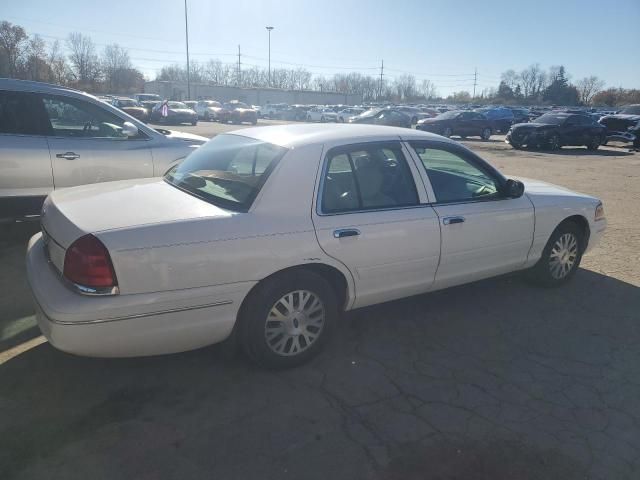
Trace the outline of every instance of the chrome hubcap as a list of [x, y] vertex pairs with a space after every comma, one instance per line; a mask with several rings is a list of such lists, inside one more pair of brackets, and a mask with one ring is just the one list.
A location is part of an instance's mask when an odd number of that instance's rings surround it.
[[324, 327], [325, 321], [325, 315], [324, 306], [320, 298], [310, 291], [298, 290], [286, 294], [275, 303], [271, 309], [266, 320], [264, 333], [267, 344], [272, 351], [279, 355], [286, 356], [298, 355], [308, 349], [319, 337]]
[[567, 276], [573, 268], [577, 260], [578, 254], [578, 244], [575, 235], [569, 233], [565, 233], [558, 239], [551, 250], [549, 262], [550, 272], [553, 278], [557, 279], [561, 279]]

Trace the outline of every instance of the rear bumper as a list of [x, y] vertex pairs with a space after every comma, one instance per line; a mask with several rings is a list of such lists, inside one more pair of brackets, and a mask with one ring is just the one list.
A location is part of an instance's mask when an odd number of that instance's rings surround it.
[[198, 348], [225, 340], [231, 333], [242, 301], [255, 282], [250, 282], [174, 291], [129, 295], [99, 296], [87, 296], [72, 291], [47, 260], [41, 234], [37, 234], [30, 240], [27, 251], [27, 276], [35, 302], [38, 325], [45, 336], [54, 347], [73, 354], [100, 357], [121, 357], [144, 356], [179, 352]]

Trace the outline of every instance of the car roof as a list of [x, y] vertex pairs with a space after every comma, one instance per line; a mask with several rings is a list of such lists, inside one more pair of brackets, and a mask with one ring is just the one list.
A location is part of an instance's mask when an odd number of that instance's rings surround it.
[[82, 91], [63, 86], [40, 82], [4, 78], [0, 78], [0, 88], [17, 91], [24, 91], [44, 93], [59, 93], [63, 92], [67, 93], [72, 92], [87, 95], [87, 93]]
[[260, 127], [256, 127], [233, 131], [228, 133], [253, 138], [285, 147], [292, 148], [315, 144], [344, 141], [344, 143], [355, 142], [359, 139], [369, 141], [374, 137], [385, 139], [396, 137], [406, 140], [435, 140], [448, 143], [456, 144], [455, 141], [430, 133], [407, 128], [386, 126], [362, 124], [338, 124], [334, 125], [312, 124], [287, 124], [283, 125]]

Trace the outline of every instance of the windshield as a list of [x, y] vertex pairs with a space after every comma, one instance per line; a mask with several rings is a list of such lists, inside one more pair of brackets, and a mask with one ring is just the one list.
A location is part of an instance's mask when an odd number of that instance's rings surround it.
[[215, 101], [209, 101], [205, 102], [207, 106], [212, 107], [221, 107], [221, 104], [219, 102]]
[[140, 94], [136, 97], [141, 101], [147, 101], [160, 100], [160, 99], [159, 95], [153, 94]]
[[640, 115], [640, 105], [630, 105], [625, 107], [618, 113], [623, 114]]
[[229, 134], [223, 134], [215, 137], [188, 156], [182, 163], [170, 170], [164, 178], [170, 184], [184, 191], [215, 205], [237, 211], [247, 211], [269, 175], [279, 160], [286, 152], [286, 148], [278, 146], [252, 138]]
[[439, 120], [444, 120], [457, 118], [459, 116], [460, 112], [456, 111], [450, 111], [441, 114], [436, 117], [435, 118]]
[[134, 107], [138, 106], [137, 102], [136, 102], [132, 100], [121, 100], [117, 102], [120, 107]]
[[188, 108], [184, 103], [180, 102], [176, 102], [170, 101], [172, 102], [168, 102], [168, 107], [172, 109], [186, 109]]
[[532, 123], [539, 123], [559, 125], [565, 121], [567, 117], [553, 114], [545, 114], [535, 119]]

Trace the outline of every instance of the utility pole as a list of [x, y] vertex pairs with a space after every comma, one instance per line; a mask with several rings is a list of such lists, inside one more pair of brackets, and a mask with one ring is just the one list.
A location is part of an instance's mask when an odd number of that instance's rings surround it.
[[382, 89], [384, 70], [384, 62], [382, 59], [381, 66], [380, 76], [379, 85], [379, 100], [382, 96]]
[[237, 84], [239, 88], [241, 85], [241, 56], [240, 45], [238, 45], [238, 57], [237, 76]]
[[474, 73], [474, 78], [473, 95], [474, 100], [476, 96], [477, 74], [477, 68], [476, 66]]
[[187, 78], [187, 100], [191, 100], [190, 87], [190, 75], [189, 52], [189, 44], [188, 27], [187, 4], [187, 0], [184, 1], [185, 15], [185, 25], [186, 47], [186, 52], [187, 72], [186, 70]]
[[268, 86], [271, 87], [271, 70], [270, 57], [271, 53], [270, 44], [270, 39], [271, 31], [275, 28], [272, 26], [268, 26], [264, 27], [268, 30]]

